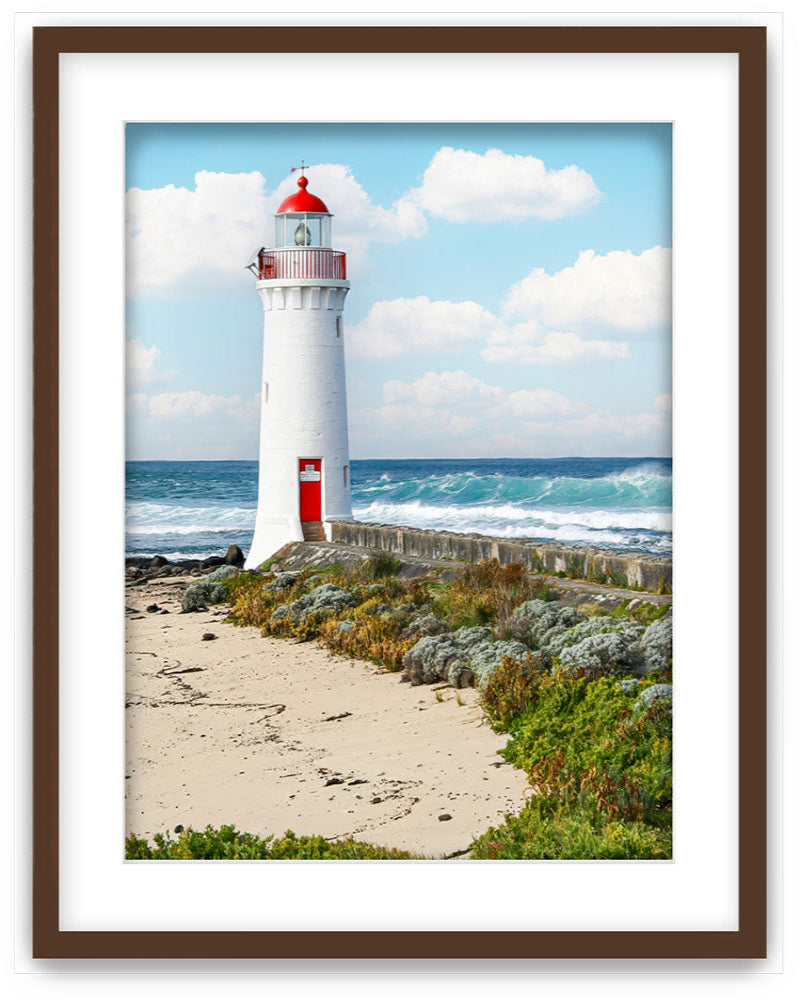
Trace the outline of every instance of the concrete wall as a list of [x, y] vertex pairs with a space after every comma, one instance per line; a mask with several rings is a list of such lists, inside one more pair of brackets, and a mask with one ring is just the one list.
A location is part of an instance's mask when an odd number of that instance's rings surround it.
[[672, 579], [672, 560], [647, 555], [531, 541], [502, 539], [475, 534], [461, 534], [358, 522], [334, 521], [331, 526], [331, 541], [430, 559], [450, 559], [473, 562], [496, 558], [502, 563], [520, 563], [531, 571], [555, 573], [564, 572], [587, 579], [611, 576], [618, 585], [624, 576], [628, 584], [654, 591], [664, 582], [671, 587]]

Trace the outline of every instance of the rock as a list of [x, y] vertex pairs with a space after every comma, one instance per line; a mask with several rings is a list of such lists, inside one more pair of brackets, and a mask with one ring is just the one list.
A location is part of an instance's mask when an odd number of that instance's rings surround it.
[[620, 687], [626, 694], [638, 686], [640, 682], [636, 679], [627, 679], [620, 681]]
[[164, 556], [160, 555], [156, 555], [150, 560], [149, 565], [150, 568], [159, 568], [164, 566], [168, 564], [168, 560]]
[[448, 821], [452, 819], [452, 815], [445, 813], [442, 814], [438, 816], [438, 820], [441, 822], [446, 821]]
[[335, 777], [331, 778], [325, 782], [325, 787], [337, 785], [344, 784], [344, 779]]
[[207, 558], [202, 561], [201, 565], [206, 568], [216, 567], [223, 565], [225, 561], [223, 557], [216, 556], [212, 556]]
[[672, 708], [672, 685], [668, 684], [655, 684], [645, 689], [639, 696], [634, 706], [634, 713], [638, 714], [647, 709], [657, 700], [669, 707], [670, 713]]
[[276, 592], [290, 588], [296, 584], [298, 578], [297, 574], [289, 572], [280, 572], [275, 574], [271, 582], [266, 585], [266, 588], [271, 591]]
[[238, 576], [239, 572], [238, 568], [228, 565], [220, 565], [215, 569], [206, 577], [206, 581], [211, 584], [215, 584], [232, 577]]
[[215, 634], [211, 632], [207, 632], [203, 634], [202, 639], [204, 641], [209, 641], [214, 640], [217, 638]]
[[413, 685], [444, 680], [455, 687], [463, 687], [475, 684], [482, 688], [505, 655], [517, 660], [525, 660], [529, 650], [519, 641], [494, 641], [491, 629], [484, 627], [465, 628], [452, 633], [423, 637], [404, 656], [404, 671]]
[[170, 611], [167, 609], [161, 609], [159, 613], [162, 615], [166, 615], [170, 614]]
[[350, 633], [354, 627], [355, 623], [349, 620], [345, 620], [338, 623], [336, 630], [337, 632], [346, 633]]
[[228, 548], [224, 557], [224, 564], [240, 567], [244, 565], [245, 558], [239, 546], [235, 544], [231, 544]]
[[[193, 582], [184, 592], [181, 598], [181, 606], [184, 613], [207, 610], [208, 605], [223, 602], [228, 595], [223, 583], [211, 580], [212, 574], [207, 577]], [[232, 567], [220, 567], [220, 569], [230, 570], [234, 573], [238, 572]]]
[[161, 610], [159, 604], [155, 603], [147, 606], [146, 611], [149, 613], [157, 613]]

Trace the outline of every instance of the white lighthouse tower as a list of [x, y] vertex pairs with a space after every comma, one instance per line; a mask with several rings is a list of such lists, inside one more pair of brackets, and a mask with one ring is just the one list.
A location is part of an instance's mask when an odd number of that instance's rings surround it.
[[330, 535], [330, 520], [352, 520], [342, 313], [348, 288], [345, 253], [331, 249], [331, 214], [323, 201], [307, 191], [308, 179], [301, 173], [297, 191], [285, 200], [275, 214], [275, 248], [260, 249], [248, 265], [255, 275], [264, 313], [258, 501], [254, 536], [245, 566], [254, 569], [286, 543], [297, 540], [322, 540]]

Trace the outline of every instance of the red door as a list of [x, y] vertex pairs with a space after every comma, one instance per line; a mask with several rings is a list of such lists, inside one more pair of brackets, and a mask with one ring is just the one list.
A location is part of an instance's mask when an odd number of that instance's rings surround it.
[[300, 512], [300, 521], [321, 521], [321, 469], [322, 461], [318, 459], [299, 459]]

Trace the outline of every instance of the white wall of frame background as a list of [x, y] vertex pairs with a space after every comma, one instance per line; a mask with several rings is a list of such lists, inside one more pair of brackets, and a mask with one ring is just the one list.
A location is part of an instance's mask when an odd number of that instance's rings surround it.
[[[28, 98], [25, 90], [29, 68], [24, 39], [30, 23], [256, 23], [264, 14], [215, 14], [194, 8], [187, 14], [117, 14], [90, 2], [80, 14], [25, 16], [24, 5], [17, 5], [16, 63], [11, 66], [17, 88], [16, 119], [6, 121], [5, 136], [18, 139], [16, 159], [1, 162], [7, 205], [16, 220], [16, 243], [4, 249], [15, 266], [2, 268], [8, 329], [17, 323], [14, 362], [5, 372], [11, 384], [1, 398], [8, 427], [16, 416], [17, 438], [4, 467], [16, 469], [14, 509], [17, 520], [14, 574], [6, 574], [0, 604], [7, 609], [15, 596], [14, 615], [6, 632], [11, 646], [6, 662], [16, 662], [16, 706], [3, 733], [7, 760], [16, 749], [18, 762], [14, 784], [0, 795], [0, 803], [16, 806], [16, 819], [8, 818], [4, 829], [16, 831], [17, 843], [14, 859], [6, 852], [0, 891], [8, 899], [16, 891], [17, 904], [3, 935], [2, 968], [13, 995], [128, 995], [145, 988], [153, 995], [223, 995], [234, 987], [240, 995], [271, 988], [289, 996], [385, 994], [394, 997], [412, 988], [420, 995], [478, 996], [498, 989], [537, 990], [540, 995], [585, 996], [591, 974], [591, 992], [674, 994], [730, 995], [731, 990], [789, 996], [799, 980], [790, 949], [780, 958], [780, 940], [773, 942], [776, 957], [767, 963], [661, 963], [661, 972], [681, 972], [681, 978], [653, 975], [650, 963], [571, 964], [482, 963], [466, 977], [463, 963], [447, 962], [437, 967], [414, 965], [415, 979], [387, 978], [385, 972], [412, 972], [409, 964], [320, 963], [286, 979], [283, 974], [299, 971], [296, 964], [212, 963], [213, 976], [190, 975], [191, 963], [54, 963], [36, 966], [25, 958], [28, 950], [28, 775], [27, 657], [29, 650], [27, 592], [29, 564], [24, 532], [29, 524], [28, 475], [29, 267]], [[785, 275], [796, 274], [800, 266], [793, 240], [782, 241], [781, 215], [787, 219], [786, 231], [791, 233], [798, 220], [797, 193], [788, 179], [798, 175], [797, 100], [798, 31], [796, 17], [786, 14], [783, 57], [785, 79], [779, 77], [781, 16], [705, 5], [709, 13], [698, 15], [642, 14], [640, 2], [614, 15], [573, 13], [514, 15], [460, 14], [453, 23], [709, 23], [767, 23], [772, 33], [771, 169], [771, 256], [773, 267], [785, 249]], [[798, 328], [796, 283], [774, 276], [771, 292], [771, 404], [772, 546], [773, 671], [778, 664], [782, 623], [778, 603], [782, 569], [777, 557], [781, 540], [788, 551], [797, 551], [799, 541], [793, 512], [798, 502], [797, 395], [789, 382], [782, 396], [781, 381], [798, 375], [796, 338], [779, 339], [781, 318], [786, 330]], [[797, 782], [787, 773], [785, 813], [773, 809], [773, 925], [784, 909], [786, 942], [797, 939], [797, 864], [792, 851], [786, 851], [781, 872], [778, 830], [783, 819], [789, 830], [797, 830]], [[371, 4], [366, 16], [303, 12], [307, 23], [380, 23]], [[448, 15], [407, 12], [384, 16], [385, 23], [447, 23]], [[783, 682], [783, 703], [796, 705], [798, 680], [788, 670]], [[798, 746], [795, 725], [786, 725], [787, 762], [796, 765]], [[787, 561], [784, 598], [788, 609], [798, 606], [797, 582], [789, 578]], [[780, 687], [772, 687], [773, 734], [780, 735]], [[773, 746], [773, 791], [778, 789], [780, 774], [777, 746]], [[296, 13], [271, 14], [276, 22], [297, 23]], [[148, 980], [114, 973], [149, 971]], [[267, 969], [282, 976], [280, 982], [260, 978]], [[722, 970], [746, 973], [735, 984]], [[786, 124], [783, 146], [776, 135], [782, 121]], [[512, 984], [507, 976], [536, 976]], [[788, 887], [781, 907], [780, 879]], [[784, 107], [776, 90], [783, 81]], [[783, 405], [783, 435], [777, 428]], [[781, 189], [781, 160], [787, 184]], [[783, 477], [776, 469], [783, 458]], [[785, 498], [781, 523], [781, 490]], [[36, 976], [47, 969], [56, 975]]]

